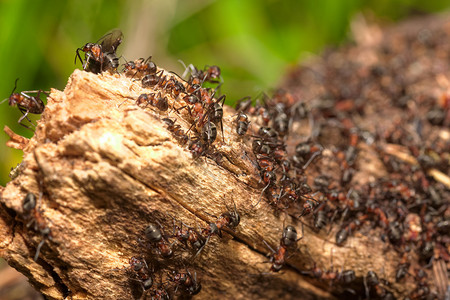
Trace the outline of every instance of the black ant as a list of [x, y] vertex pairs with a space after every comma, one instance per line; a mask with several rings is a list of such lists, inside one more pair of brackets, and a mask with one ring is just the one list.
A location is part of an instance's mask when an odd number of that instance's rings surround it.
[[163, 257], [168, 258], [172, 256], [173, 252], [169, 243], [167, 239], [163, 234], [160, 229], [162, 226], [158, 223], [160, 228], [156, 225], [152, 223], [150, 223], [145, 230], [145, 235], [147, 239], [150, 243], [155, 244], [158, 249], [158, 251]]
[[[36, 253], [34, 257], [34, 261], [37, 261], [41, 248], [46, 240], [52, 240], [52, 235], [50, 229], [47, 224], [47, 222], [42, 215], [40, 208], [36, 207], [37, 203], [36, 196], [30, 192], [25, 197], [22, 204], [23, 212], [23, 217], [26, 222], [28, 222], [26, 225], [27, 228], [34, 224], [33, 229], [41, 234], [43, 239], [37, 246]], [[39, 196], [42, 197], [42, 194]]]
[[137, 98], [136, 103], [138, 106], [142, 106], [142, 104], [146, 104], [144, 108], [149, 104], [155, 107], [161, 111], [167, 111], [169, 107], [169, 105], [168, 100], [166, 96], [163, 97], [159, 91], [158, 94], [154, 93], [146, 94], [142, 94]]
[[162, 121], [167, 125], [167, 129], [171, 132], [172, 132], [175, 137], [181, 145], [185, 145], [189, 140], [189, 136], [185, 134], [185, 133], [179, 124], [175, 124], [176, 120], [173, 120], [169, 118], [163, 118]]
[[176, 293], [179, 287], [182, 287], [184, 292], [190, 295], [194, 295], [198, 294], [201, 290], [202, 288], [201, 284], [197, 279], [197, 275], [195, 271], [193, 277], [192, 275], [188, 269], [186, 269], [186, 272], [177, 272], [173, 271], [173, 274], [168, 273], [168, 279], [176, 284], [175, 293]]
[[[40, 94], [42, 93], [48, 96], [50, 92], [46, 92], [42, 90], [32, 91], [25, 91], [18, 93], [14, 93], [17, 87], [17, 82], [19, 79], [18, 77], [15, 82], [15, 86], [11, 94], [8, 99], [9, 101], [9, 105], [12, 106], [17, 105], [18, 108], [23, 115], [18, 121], [19, 124], [29, 129], [31, 129], [23, 123], [22, 125], [22, 120], [26, 118], [30, 123], [31, 121], [27, 116], [29, 113], [34, 114], [42, 114], [45, 108], [44, 102], [40, 98]], [[36, 96], [31, 96], [26, 93], [36, 93]]]
[[279, 272], [282, 268], [284, 266], [288, 250], [293, 248], [296, 243], [303, 238], [304, 234], [303, 227], [302, 223], [302, 236], [297, 239], [297, 232], [295, 228], [290, 225], [286, 226], [283, 230], [282, 236], [280, 240], [280, 244], [276, 251], [264, 240], [263, 241], [266, 245], [272, 252], [270, 259], [271, 264], [272, 263], [270, 270], [274, 272]]
[[[118, 60], [115, 54], [117, 47], [121, 44], [123, 35], [121, 31], [116, 29], [111, 32], [105, 35], [101, 38], [95, 43], [87, 43], [82, 47], [76, 49], [75, 63], [76, 65], [77, 58], [82, 62], [84, 70], [97, 74], [109, 69], [115, 70], [118, 66]], [[85, 60], [83, 61], [80, 55], [79, 51], [85, 52]]]

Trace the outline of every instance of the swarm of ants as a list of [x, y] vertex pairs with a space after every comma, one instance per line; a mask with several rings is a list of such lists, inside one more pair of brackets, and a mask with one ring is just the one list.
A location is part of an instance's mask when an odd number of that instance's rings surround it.
[[[273, 207], [274, 212], [285, 211], [319, 231], [335, 229], [335, 242], [337, 246], [344, 246], [349, 238], [359, 232], [375, 231], [381, 241], [398, 252], [399, 258], [395, 281], [414, 280], [416, 288], [409, 292], [409, 299], [432, 299], [449, 294], [446, 275], [439, 281], [430, 282], [431, 269], [439, 265], [445, 274], [450, 260], [449, 246], [450, 219], [449, 188], [430, 177], [428, 170], [435, 168], [446, 174], [450, 172], [449, 144], [427, 139], [422, 144], [409, 137], [406, 127], [398, 126], [380, 133], [370, 133], [354, 120], [354, 115], [361, 115], [366, 105], [354, 98], [363, 87], [351, 85], [346, 90], [350, 95], [330, 94], [331, 99], [319, 99], [310, 103], [285, 90], [278, 90], [271, 96], [261, 94], [254, 98], [247, 96], [237, 101], [234, 119], [235, 133], [243, 144], [251, 145], [252, 153], [248, 154], [260, 178], [261, 193], [255, 209], [264, 201]], [[215, 143], [225, 142], [222, 120], [225, 95], [219, 95], [219, 88], [222, 84], [219, 66], [210, 66], [200, 69], [192, 65], [186, 66], [182, 75], [160, 69], [150, 57], [124, 62], [122, 70], [116, 52], [122, 40], [122, 32], [115, 30], [94, 43], [88, 43], [76, 50], [75, 61], [80, 60], [85, 71], [97, 74], [108, 72], [120, 74], [140, 83], [143, 88], [152, 88], [153, 92], [142, 94], [134, 100], [138, 108], [170, 113], [161, 118], [177, 142], [191, 152], [194, 159], [214, 156]], [[169, 269], [166, 262], [177, 257], [177, 250], [190, 251], [194, 259], [199, 256], [214, 236], [222, 237], [222, 229], [236, 230], [241, 220], [235, 205], [209, 224], [196, 228], [173, 219], [173, 229], [165, 228], [156, 220], [148, 225], [136, 239], [141, 252], [130, 258], [127, 266], [121, 269], [153, 299], [169, 299], [177, 294], [197, 295], [201, 290], [200, 274], [183, 264]], [[360, 167], [360, 150], [362, 144], [373, 145], [389, 173], [386, 177], [363, 184], [354, 184], [354, 177]], [[286, 225], [276, 250], [264, 241], [270, 252], [271, 272], [279, 272], [287, 262], [290, 253], [297, 250], [295, 246], [300, 238], [294, 226]], [[50, 230], [36, 205], [36, 195], [29, 193], [24, 200], [22, 218], [24, 223], [43, 237], [36, 250], [35, 261], [44, 242], [52, 237]], [[430, 126], [448, 127], [450, 123], [450, 97], [447, 93], [436, 105], [422, 103], [429, 111], [421, 120], [405, 118], [404, 122], [426, 122]], [[41, 114], [45, 108], [40, 96], [44, 91], [14, 93], [16, 85], [9, 99], [9, 105], [16, 105], [23, 114], [18, 123], [27, 118], [28, 113]], [[313, 268], [301, 271], [301, 275], [349, 287], [356, 279], [354, 270], [319, 269], [314, 262]], [[364, 298], [395, 299], [388, 283], [372, 269], [361, 280]], [[341, 172], [337, 177], [322, 173], [314, 177], [308, 176], [308, 169], [318, 167], [327, 149]], [[385, 142], [405, 146], [417, 161], [418, 165], [411, 165], [383, 151], [382, 146]], [[346, 141], [336, 146], [322, 145], [322, 129], [334, 126]], [[310, 135], [303, 138], [294, 137], [299, 124], [310, 124]], [[322, 79], [328, 86], [337, 77], [345, 78], [349, 76], [345, 70], [333, 70], [338, 73]], [[190, 128], [185, 131], [177, 122], [184, 113], [190, 123]], [[391, 74], [394, 70], [372, 68], [372, 75]], [[150, 252], [155, 259], [146, 259], [142, 252]], [[177, 107], [169, 102], [168, 95], [177, 100]], [[217, 140], [219, 126], [222, 138]]]

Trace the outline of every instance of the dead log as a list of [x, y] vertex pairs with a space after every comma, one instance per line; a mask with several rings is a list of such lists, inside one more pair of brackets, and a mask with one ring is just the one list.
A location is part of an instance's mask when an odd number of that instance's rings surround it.
[[[333, 239], [338, 227], [331, 233], [314, 231], [310, 221], [298, 217], [298, 211], [276, 209], [265, 200], [259, 201], [263, 186], [253, 160], [250, 137], [240, 137], [235, 132], [235, 111], [224, 106], [223, 129], [205, 156], [194, 158], [187, 145], [181, 144], [162, 119], [172, 116], [186, 133], [191, 128], [192, 118], [181, 102], [168, 93], [170, 111], [161, 111], [151, 106], [142, 109], [135, 101], [142, 93], [160, 92], [142, 88], [140, 83], [122, 75], [105, 73], [98, 75], [76, 70], [71, 76], [64, 92], [53, 90], [32, 139], [24, 141], [11, 133], [12, 141], [8, 144], [25, 152], [20, 173], [1, 191], [0, 228], [0, 254], [12, 266], [27, 276], [35, 287], [50, 299], [122, 299], [139, 298], [154, 292], [159, 283], [172, 293], [181, 288], [169, 280], [173, 272], [189, 269], [201, 281], [202, 291], [195, 297], [208, 299], [222, 297], [229, 299], [324, 298], [331, 299], [336, 295], [364, 294], [363, 279], [369, 270], [383, 270], [383, 277], [391, 283], [388, 289], [397, 297], [405, 296], [416, 287], [413, 280], [397, 283], [393, 280], [400, 257], [395, 249], [381, 242], [379, 238], [356, 232], [343, 247], [338, 247]], [[223, 213], [233, 209], [235, 205], [240, 217], [240, 224], [235, 230], [225, 229], [222, 238], [213, 235], [200, 254], [176, 242], [172, 244], [174, 254], [172, 258], [162, 259], [155, 248], [146, 246], [144, 231], [149, 222], [161, 224], [165, 235], [172, 235], [173, 222], [186, 224], [194, 228], [205, 227]], [[318, 96], [340, 89], [332, 84], [321, 87], [313, 78], [323, 78], [327, 66], [320, 62], [292, 74], [284, 85], [295, 93], [299, 90], [305, 102], [314, 104]], [[351, 184], [360, 185], [387, 176], [388, 172], [380, 160], [379, 149], [359, 141], [358, 169]], [[293, 224], [299, 234], [304, 227], [304, 235], [295, 251], [290, 251], [285, 268], [279, 273], [270, 272], [267, 255], [270, 251], [263, 241], [275, 248], [279, 245], [284, 224]], [[345, 138], [331, 126], [325, 131], [329, 138], [321, 159], [305, 172], [310, 181], [318, 174], [326, 173], [333, 177], [341, 171], [328, 145], [341, 143]], [[46, 236], [37, 261], [32, 260], [43, 236], [28, 226], [22, 200], [29, 191], [37, 195], [39, 216], [51, 232], [51, 240]], [[331, 258], [335, 271], [342, 268], [355, 271], [356, 281], [347, 285], [325, 282], [302, 275], [302, 270], [310, 270], [315, 263], [323, 269], [330, 269]], [[152, 273], [155, 289], [145, 293], [129, 266], [130, 257], [144, 256]], [[311, 135], [310, 121], [294, 122], [287, 144], [288, 153], [300, 141]], [[385, 118], [375, 113], [366, 115], [358, 126], [376, 133]], [[343, 76], [341, 80], [357, 85], [358, 79]], [[366, 50], [365, 46], [354, 46], [347, 52]], [[448, 177], [440, 172], [437, 181], [445, 181]], [[387, 112], [392, 106], [381, 96]], [[448, 135], [448, 129], [442, 129], [438, 136]], [[363, 58], [356, 56], [355, 61], [367, 62]], [[440, 170], [430, 169], [432, 177]]]

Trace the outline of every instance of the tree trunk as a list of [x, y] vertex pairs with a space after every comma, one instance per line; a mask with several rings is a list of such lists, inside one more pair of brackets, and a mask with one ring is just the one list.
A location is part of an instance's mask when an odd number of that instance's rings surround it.
[[[396, 297], [405, 297], [418, 287], [413, 275], [398, 283], [394, 279], [401, 256], [401, 249], [379, 239], [386, 230], [379, 227], [375, 217], [360, 230], [355, 230], [343, 246], [336, 245], [335, 234], [343, 226], [339, 220], [322, 231], [314, 230], [312, 216], [299, 217], [306, 198], [319, 199], [316, 191], [302, 195], [303, 200], [285, 207], [272, 205], [262, 191], [265, 185], [261, 180], [251, 145], [262, 118], [253, 117], [249, 134], [243, 137], [236, 134], [236, 111], [224, 105], [223, 134], [218, 125], [217, 139], [201, 157], [196, 158], [162, 119], [171, 118], [193, 137], [198, 129], [191, 126], [193, 119], [184, 102], [167, 92], [170, 110], [163, 112], [152, 106], [139, 107], [135, 100], [143, 93], [160, 92], [142, 88], [140, 82], [121, 75], [104, 73], [100, 75], [75, 70], [63, 92], [53, 90], [32, 139], [26, 140], [5, 129], [11, 137], [9, 146], [24, 150], [24, 159], [18, 174], [1, 192], [0, 221], [0, 253], [10, 264], [28, 277], [31, 283], [49, 299], [127, 299], [153, 295], [164, 288], [171, 295], [186, 295], [183, 284], [174, 282], [173, 273], [187, 271], [203, 285], [197, 298], [254, 299], [300, 298], [305, 299], [360, 295], [365, 296], [364, 278], [371, 269], [391, 284], [382, 286]], [[360, 189], [391, 175], [383, 160], [387, 156], [395, 156], [408, 165], [418, 164], [408, 145], [398, 143], [383, 134], [399, 128], [402, 123], [425, 118], [421, 113], [445, 92], [435, 81], [449, 75], [449, 39], [436, 38], [444, 33], [450, 34], [450, 23], [438, 17], [433, 23], [429, 20], [407, 23], [383, 34], [367, 29], [356, 36], [357, 45], [332, 52], [290, 73], [283, 86], [295, 97], [301, 98], [311, 112], [309, 118], [293, 119], [289, 134], [285, 139], [288, 155], [292, 157], [296, 145], [312, 136], [326, 148], [304, 171], [310, 186], [318, 175], [323, 173], [338, 182], [342, 172], [338, 154], [350, 141], [347, 124], [360, 129], [360, 139], [355, 145], [358, 151], [353, 178], [345, 190]], [[200, 231], [224, 213], [234, 211], [235, 206], [241, 222], [234, 230], [224, 227], [222, 237], [213, 234], [199, 254], [190, 244], [183, 245], [172, 237], [174, 226], [182, 223]], [[286, 257], [286, 264], [280, 273], [270, 271], [270, 250], [264, 242], [277, 251], [285, 225], [293, 225], [302, 238]], [[422, 135], [412, 142], [449, 144], [448, 118], [435, 127], [425, 120]], [[157, 245], [148, 242], [144, 232], [149, 223], [160, 226], [174, 253], [172, 258], [163, 258]], [[325, 270], [353, 270], [357, 278], [350, 283], [314, 278], [310, 272], [314, 264]], [[427, 180], [438, 189], [448, 204], [449, 175], [440, 166], [425, 170]], [[145, 258], [153, 278], [153, 287], [144, 293], [139, 275], [130, 266], [131, 257]], [[24, 209], [23, 201], [28, 192], [36, 194], [38, 206], [30, 217]], [[416, 250], [410, 253], [411, 269], [422, 267]], [[432, 292], [439, 293], [439, 284], [429, 279]], [[37, 260], [33, 260], [40, 242], [44, 241]], [[378, 39], [369, 39], [367, 35], [375, 32], [380, 34]], [[444, 147], [440, 157], [448, 157], [448, 148]], [[448, 251], [448, 242], [440, 242]]]

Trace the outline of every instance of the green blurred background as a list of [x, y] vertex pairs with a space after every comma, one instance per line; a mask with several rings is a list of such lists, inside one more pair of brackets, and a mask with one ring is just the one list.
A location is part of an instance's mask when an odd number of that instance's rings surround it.
[[[337, 45], [345, 41], [348, 36], [350, 22], [358, 13], [385, 23], [389, 23], [411, 15], [447, 10], [447, 1], [437, 0], [422, 1], [418, 0], [324, 0], [320, 1], [278, 0], [263, 1], [253, 0], [188, 0], [141, 1], [97, 0], [86, 1], [74, 0], [0, 0], [0, 65], [2, 69], [0, 84], [0, 100], [10, 95], [15, 79], [19, 77], [18, 90], [50, 89], [50, 87], [63, 89], [69, 76], [80, 65], [74, 66], [75, 49], [89, 42], [94, 42], [110, 29], [121, 28], [124, 34], [124, 40], [118, 51], [128, 60], [153, 55], [153, 59], [158, 65], [178, 73], [184, 72], [179, 60], [201, 67], [214, 64], [221, 66], [224, 82], [222, 92], [226, 93], [229, 103], [245, 95], [255, 95], [260, 91], [266, 91], [276, 86], [287, 70], [309, 55], [318, 54], [326, 46]], [[19, 134], [29, 137], [33, 134], [16, 123], [21, 115], [17, 108], [9, 107], [5, 101], [0, 106], [0, 184], [4, 186], [9, 179], [8, 175], [11, 168], [21, 161], [22, 152], [5, 147], [7, 137], [2, 128], [7, 125]]]

